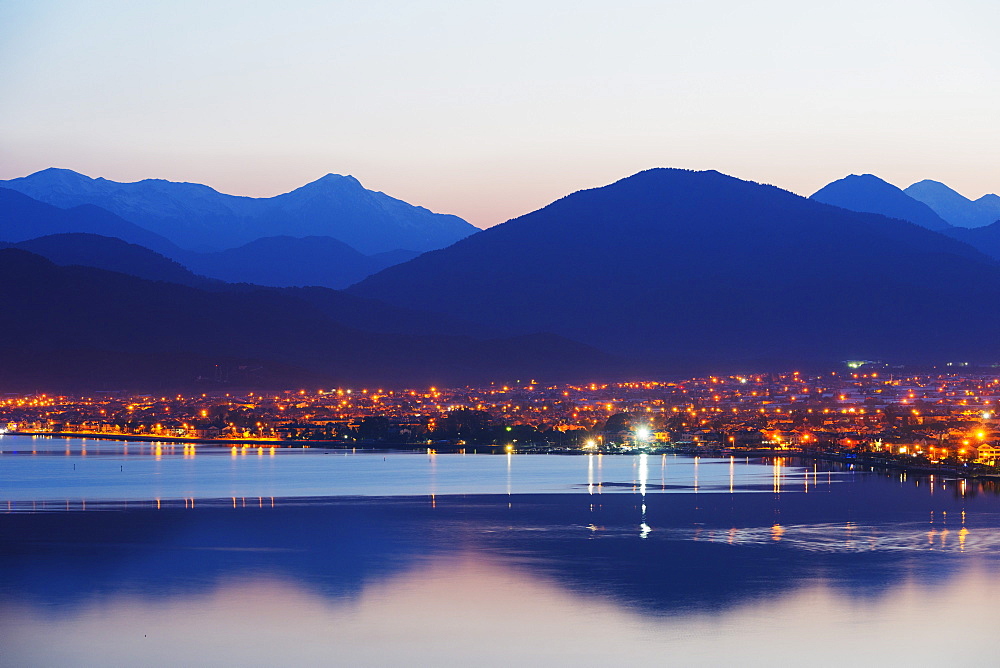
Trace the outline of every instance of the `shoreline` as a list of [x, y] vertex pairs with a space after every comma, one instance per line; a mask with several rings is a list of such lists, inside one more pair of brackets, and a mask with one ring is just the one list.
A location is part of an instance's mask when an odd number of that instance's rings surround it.
[[[218, 439], [189, 437], [142, 435], [78, 432], [46, 432], [13, 431], [5, 433], [9, 435], [26, 436], [38, 436], [58, 438], [76, 438], [127, 442], [131, 441], [154, 442], [198, 443], [203, 444], [265, 444], [269, 445], [290, 444], [301, 444], [305, 441], [293, 441], [281, 439], [254, 439], [250, 438], [234, 439]], [[308, 443], [333, 443], [333, 441], [311, 441]]]
[[[221, 446], [307, 448], [409, 452], [418, 451], [432, 451], [436, 453], [466, 453], [471, 449], [474, 454], [506, 454], [505, 445], [478, 444], [470, 447], [460, 445], [354, 442], [349, 444], [335, 440], [298, 440], [239, 438], [219, 439], [166, 436], [84, 433], [78, 432], [5, 432], [13, 436], [38, 436], [54, 438], [75, 438], [127, 442], [133, 441], [201, 444]], [[859, 454], [851, 456], [841, 453], [824, 453], [795, 450], [753, 450], [743, 451], [721, 450], [699, 451], [689, 448], [659, 448], [654, 450], [655, 454], [669, 453], [706, 457], [791, 457], [903, 471], [926, 475], [945, 475], [959, 478], [1000, 480], [1000, 473], [966, 470], [950, 467], [936, 467], [917, 464], [911, 465], [901, 462]], [[514, 451], [515, 454], [537, 454], [541, 455], [560, 454], [574, 455], [591, 454], [582, 450], [563, 447], [528, 446]], [[634, 454], [626, 452], [599, 452], [594, 454]]]
[[959, 478], [1000, 480], [1000, 474], [982, 471], [970, 471], [952, 467], [937, 467], [917, 464], [909, 465], [902, 462], [880, 458], [857, 455], [853, 457], [847, 457], [837, 454], [801, 453], [795, 456], [822, 461], [831, 461], [845, 464], [866, 466], [874, 469], [879, 468], [904, 471], [925, 475], [945, 475]]
[[[442, 450], [449, 452], [465, 452], [466, 446], [417, 443], [412, 444], [404, 443], [346, 442], [338, 440], [304, 440], [245, 438], [208, 438], [77, 432], [45, 432], [11, 431], [6, 435], [18, 436], [91, 439], [98, 440], [128, 442], [132, 441], [182, 443], [231, 446], [288, 447], [309, 448], [314, 447], [344, 449], [387, 450], [411, 451]], [[475, 445], [475, 449], [491, 449], [502, 450], [504, 446], [498, 445]]]

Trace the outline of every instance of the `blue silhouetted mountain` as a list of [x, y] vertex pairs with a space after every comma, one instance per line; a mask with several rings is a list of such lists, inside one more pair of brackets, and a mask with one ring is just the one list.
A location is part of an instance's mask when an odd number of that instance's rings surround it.
[[120, 183], [100, 178], [94, 179], [69, 170], [52, 168], [24, 177], [0, 182], [0, 186], [11, 188], [44, 202], [64, 208], [85, 204], [100, 206], [143, 228], [164, 236], [183, 248], [200, 251], [233, 248], [263, 237], [282, 236], [327, 236], [340, 240], [367, 255], [404, 248], [420, 252], [444, 247], [478, 230], [454, 215], [437, 214], [378, 192], [367, 190], [354, 177], [331, 174], [288, 193], [270, 198], [251, 198], [223, 194], [205, 185], [149, 179], [133, 183]]
[[212, 253], [187, 253], [178, 257], [185, 265], [198, 274], [231, 282], [244, 282], [270, 286], [320, 286], [341, 289], [385, 268], [413, 258], [419, 253], [398, 250], [370, 256], [362, 254], [347, 244], [330, 237], [314, 237], [298, 238], [279, 236], [259, 239], [240, 247]]
[[833, 363], [852, 358], [926, 362], [954, 359], [1000, 360], [1000, 312], [982, 307], [1000, 298], [1000, 266], [967, 245], [904, 221], [832, 207], [773, 187], [747, 182], [717, 173], [654, 168], [605, 187], [578, 192], [538, 210], [376, 274], [348, 289], [355, 294], [516, 330], [549, 331], [649, 363], [665, 360], [671, 369], [745, 369], [753, 364]]
[[0, 331], [0, 355], [5, 360], [0, 385], [10, 392], [43, 387], [61, 390], [127, 385], [131, 387], [192, 387], [198, 378], [247, 386], [284, 387], [305, 383], [313, 386], [378, 383], [403, 384], [437, 382], [449, 384], [530, 377], [569, 378], [601, 373], [611, 358], [593, 348], [556, 336], [543, 334], [487, 340], [466, 336], [389, 334], [344, 325], [305, 290], [234, 286], [221, 290], [206, 290], [81, 266], [60, 267], [39, 256], [16, 248], [0, 250], [0, 290], [7, 319]]
[[382, 265], [381, 269], [408, 261], [419, 255], [420, 253], [403, 249], [395, 249], [397, 250], [383, 252], [374, 254], [369, 257]]
[[264, 218], [271, 235], [280, 234], [299, 236], [330, 236], [342, 241], [363, 253], [372, 254], [403, 249], [421, 252], [445, 247], [480, 230], [457, 216], [433, 213], [422, 207], [416, 207], [382, 193], [366, 190], [353, 176], [328, 175], [288, 193], [265, 200], [267, 206]]
[[944, 233], [973, 247], [994, 259], [1000, 261], [1000, 220], [992, 224], [981, 227], [972, 228], [952, 227]]
[[994, 223], [1000, 219], [1000, 196], [993, 194], [987, 194], [974, 201], [978, 206], [979, 210], [984, 212], [984, 215], [987, 219], [992, 218]]
[[[19, 243], [42, 236], [53, 237], [44, 243], [25, 248], [49, 258], [59, 264], [78, 264], [124, 272], [146, 278], [157, 279], [156, 270], [165, 269], [165, 257], [147, 257], [149, 267], [144, 267], [138, 249], [110, 243], [109, 238], [123, 239], [134, 244], [153, 249], [198, 274], [229, 282], [249, 282], [271, 286], [298, 286], [315, 285], [340, 289], [382, 269], [413, 258], [420, 253], [398, 249], [368, 256], [331, 237], [311, 237], [304, 239], [273, 237], [259, 239], [239, 248], [203, 253], [181, 249], [168, 240], [144, 229], [94, 205], [87, 204], [65, 209], [39, 201], [13, 190], [0, 188], [0, 242]], [[63, 238], [67, 234], [90, 235], [101, 238], [77, 239], [79, 247], [71, 239]], [[163, 279], [193, 285], [189, 279], [180, 280], [176, 276]], [[117, 260], [112, 256], [121, 252], [128, 256]]]
[[926, 204], [950, 224], [958, 227], [971, 228], [986, 226], [1000, 219], [1000, 197], [992, 194], [986, 195], [974, 201], [969, 199], [942, 183], [931, 180], [924, 180], [910, 186], [904, 190], [907, 195]]
[[41, 256], [60, 266], [76, 265], [99, 268], [155, 281], [163, 281], [198, 287], [210, 287], [217, 282], [195, 274], [177, 262], [144, 247], [126, 242], [116, 238], [84, 233], [67, 233], [50, 235], [13, 244], [0, 243], [0, 245], [18, 248]]
[[45, 203], [11, 189], [0, 188], [0, 241], [15, 243], [53, 234], [86, 233], [117, 238], [171, 255], [181, 250], [167, 239], [134, 224], [110, 212], [90, 204], [77, 205], [67, 209]]
[[[48, 236], [17, 243], [0, 242], [0, 248], [18, 248], [41, 256], [60, 266], [78, 265], [122, 273], [149, 280], [169, 282], [216, 291], [247, 292], [266, 291], [283, 294], [308, 303], [329, 318], [351, 327], [385, 333], [415, 335], [465, 335], [483, 338], [492, 335], [488, 328], [451, 317], [408, 309], [354, 296], [339, 290], [322, 287], [269, 288], [250, 284], [232, 284], [193, 273], [177, 262], [153, 251], [115, 238], [81, 233], [68, 233]], [[377, 259], [388, 262], [401, 257], [403, 253], [387, 253]], [[219, 254], [192, 254], [210, 258]]]
[[864, 175], [851, 175], [827, 185], [812, 195], [811, 199], [857, 212], [874, 213], [911, 222], [925, 228], [938, 231], [952, 227], [927, 205], [914, 199], [897, 187], [871, 174]]

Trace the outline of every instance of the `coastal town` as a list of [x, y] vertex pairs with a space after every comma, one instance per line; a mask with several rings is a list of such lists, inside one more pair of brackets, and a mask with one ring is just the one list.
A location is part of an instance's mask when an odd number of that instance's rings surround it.
[[230, 445], [396, 448], [490, 452], [613, 452], [668, 450], [712, 454], [743, 452], [819, 453], [874, 458], [907, 466], [960, 468], [994, 473], [1000, 457], [1000, 376], [950, 370], [946, 373], [904, 375], [860, 367], [818, 375], [791, 373], [738, 376], [712, 376], [682, 380], [551, 386], [531, 381], [518, 384], [444, 389], [336, 388], [260, 393], [221, 392], [166, 396], [96, 393], [90, 396], [8, 395], [0, 399], [0, 430], [13, 434], [66, 435], [119, 439], [215, 442]]

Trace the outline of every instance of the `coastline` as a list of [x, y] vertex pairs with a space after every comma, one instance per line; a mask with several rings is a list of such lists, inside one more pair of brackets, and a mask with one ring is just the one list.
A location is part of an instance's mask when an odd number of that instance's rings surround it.
[[[483, 444], [470, 446], [448, 444], [361, 442], [346, 443], [335, 440], [303, 440], [236, 438], [219, 439], [165, 436], [113, 434], [77, 432], [39, 432], [17, 431], [5, 433], [15, 436], [92, 439], [96, 440], [183, 443], [224, 446], [340, 449], [407, 452], [420, 451], [431, 451], [435, 453], [467, 453], [471, 449], [473, 454], [507, 454], [506, 446]], [[709, 457], [791, 457], [903, 471], [926, 475], [945, 475], [960, 478], [1000, 480], [1000, 473], [972, 470], [962, 467], [910, 464], [867, 454], [829, 453], [806, 451], [799, 449], [786, 450], [764, 449], [737, 451], [726, 449], [658, 448], [652, 451], [656, 454], [670, 453]], [[517, 454], [566, 455], [580, 455], [589, 453], [579, 449], [562, 447], [527, 446], [513, 451]], [[633, 454], [630, 452], [599, 452], [593, 454]]]
[[[309, 448], [316, 447], [321, 448], [412, 451], [441, 450], [448, 452], [465, 452], [466, 446], [417, 443], [346, 442], [338, 440], [300, 440], [249, 438], [209, 438], [78, 432], [55, 432], [9, 431], [7, 435], [18, 436], [91, 439], [98, 440], [128, 442], [129, 441], [183, 443], [228, 446]], [[475, 449], [493, 449], [501, 452], [505, 446], [497, 445], [475, 445]]]

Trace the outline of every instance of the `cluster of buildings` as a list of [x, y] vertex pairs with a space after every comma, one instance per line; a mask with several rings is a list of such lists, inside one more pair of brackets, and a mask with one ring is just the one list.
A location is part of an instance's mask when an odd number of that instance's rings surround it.
[[113, 393], [74, 397], [39, 395], [0, 398], [0, 426], [10, 432], [79, 434], [182, 439], [433, 445], [490, 444], [510, 449], [561, 448], [608, 451], [667, 447], [711, 451], [773, 450], [856, 451], [937, 462], [997, 464], [1000, 457], [1000, 377], [958, 372], [903, 376], [863, 367], [817, 375], [794, 373], [709, 377], [670, 381], [568, 385], [525, 384], [441, 389], [338, 388], [270, 393], [125, 396]]

